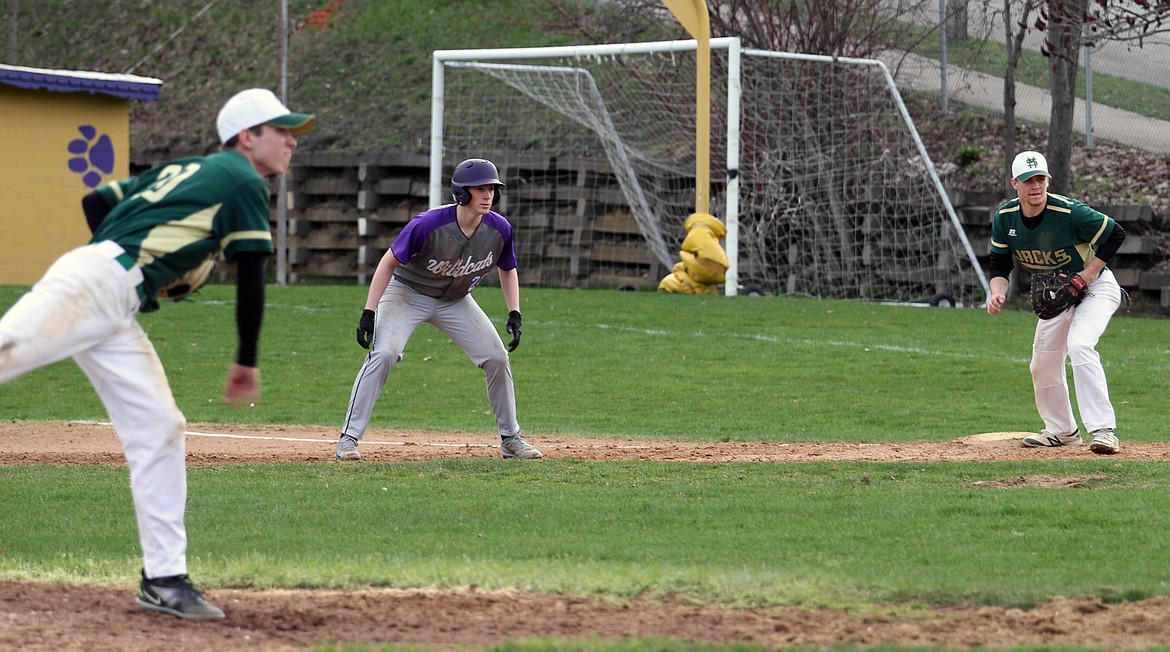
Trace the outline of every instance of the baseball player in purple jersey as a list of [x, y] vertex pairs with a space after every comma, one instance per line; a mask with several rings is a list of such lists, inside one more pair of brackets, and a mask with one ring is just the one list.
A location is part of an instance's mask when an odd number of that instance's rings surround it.
[[1100, 454], [1115, 454], [1121, 449], [1115, 432], [1116, 420], [1099, 354], [1095, 348], [1122, 299], [1122, 290], [1107, 265], [1126, 237], [1125, 230], [1111, 218], [1077, 200], [1048, 192], [1049, 176], [1046, 159], [1040, 152], [1024, 151], [1013, 160], [1011, 183], [1019, 196], [1000, 207], [993, 218], [987, 311], [991, 315], [999, 314], [1005, 303], [1014, 259], [1032, 273], [1070, 272], [1082, 298], [1079, 304], [1050, 319], [1039, 319], [1035, 330], [1030, 367], [1037, 409], [1045, 427], [1039, 433], [1022, 439], [1025, 447], [1050, 447], [1082, 444], [1082, 440], [1072, 409], [1067, 383], [1066, 359], [1070, 360], [1080, 414], [1084, 425], [1092, 437], [1090, 451]]
[[[500, 451], [503, 458], [540, 459], [543, 454], [523, 439], [516, 415], [516, 402], [508, 352], [516, 350], [522, 334], [518, 275], [512, 228], [504, 217], [491, 209], [498, 191], [504, 187], [494, 163], [483, 159], [471, 159], [461, 162], [454, 171], [451, 182], [454, 203], [422, 212], [409, 222], [380, 261], [373, 277], [357, 330], [357, 343], [370, 351], [356, 377], [334, 456], [338, 461], [361, 460], [357, 445], [366, 430], [375, 404], [393, 367], [401, 360], [406, 343], [419, 323], [428, 322], [452, 339], [485, 374], [487, 392], [501, 438]], [[507, 350], [489, 318], [470, 295], [472, 291], [492, 270], [497, 270], [508, 313], [506, 332], [512, 336]]]
[[185, 461], [185, 419], [173, 397], [161, 361], [135, 315], [160, 308], [155, 293], [218, 252], [237, 264], [237, 324], [239, 348], [226, 376], [224, 402], [246, 406], [259, 400], [257, 350], [264, 304], [265, 259], [274, 251], [268, 222], [269, 187], [265, 177], [285, 173], [299, 135], [311, 130], [315, 117], [291, 112], [268, 90], [251, 88], [232, 97], [221, 109], [216, 124], [224, 151], [208, 156], [173, 160], [133, 178], [106, 185], [83, 198], [82, 205], [93, 236], [89, 244], [63, 254], [36, 284], [0, 318], [0, 383], [71, 356], [95, 387], [121, 441], [127, 463], [144, 564], [136, 602], [139, 608], [194, 620], [223, 619], [225, 612], [207, 602], [187, 577], [185, 519], [187, 492]]

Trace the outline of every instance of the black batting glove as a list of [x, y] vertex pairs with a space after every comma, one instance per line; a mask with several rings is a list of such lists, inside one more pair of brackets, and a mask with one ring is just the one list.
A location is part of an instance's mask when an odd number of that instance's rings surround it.
[[519, 345], [521, 337], [521, 313], [518, 311], [509, 311], [506, 328], [506, 332], [514, 337], [507, 347], [509, 352], [514, 351]]
[[360, 346], [365, 349], [369, 349], [374, 335], [375, 311], [364, 308], [356, 332], [357, 341]]

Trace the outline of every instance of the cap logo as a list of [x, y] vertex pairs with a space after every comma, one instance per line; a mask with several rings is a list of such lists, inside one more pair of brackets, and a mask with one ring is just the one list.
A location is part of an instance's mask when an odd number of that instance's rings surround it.
[[1039, 161], [1034, 157], [1028, 157], [1026, 160], [1026, 165], [1030, 168], [1034, 169], [1039, 167]]

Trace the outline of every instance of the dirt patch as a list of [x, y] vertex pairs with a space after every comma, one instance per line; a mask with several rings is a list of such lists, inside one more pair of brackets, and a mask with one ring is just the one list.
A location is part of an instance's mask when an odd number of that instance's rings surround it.
[[[508, 591], [363, 589], [354, 591], [216, 588], [206, 595], [229, 613], [225, 622], [191, 623], [136, 610], [133, 601], [134, 586], [71, 586], [0, 581], [0, 650], [139, 650], [152, 649], [195, 650], [218, 649], [293, 650], [329, 643], [401, 643], [453, 648], [537, 637], [589, 638], [656, 637], [727, 644], [748, 643], [773, 647], [856, 645], [1002, 647], [1022, 645], [1089, 646], [1111, 649], [1151, 647], [1170, 639], [1170, 597], [1111, 604], [1094, 597], [1058, 598], [1030, 610], [984, 607], [908, 608], [894, 604], [879, 614], [793, 608], [741, 609], [671, 600], [608, 600]], [[702, 462], [917, 461], [995, 461], [1094, 458], [1086, 446], [1051, 449], [1019, 448], [1017, 433], [983, 433], [946, 442], [916, 442], [892, 444], [705, 443], [556, 436], [530, 438], [550, 458]], [[190, 465], [292, 461], [331, 461], [336, 432], [327, 427], [189, 424], [188, 459]], [[102, 423], [0, 423], [0, 466], [23, 464], [123, 464], [121, 449], [111, 427]], [[392, 430], [372, 430], [360, 446], [364, 462], [498, 456], [497, 444], [485, 435], [416, 433]], [[992, 482], [988, 487], [1041, 486], [1068, 489], [1101, 479], [1097, 476], [1029, 476]], [[1170, 444], [1125, 444], [1115, 460], [1170, 460]]]
[[[980, 433], [944, 442], [856, 443], [700, 442], [622, 439], [556, 435], [527, 437], [550, 459], [565, 458], [594, 461], [631, 460], [721, 463], [750, 462], [870, 461], [877, 462], [1014, 461], [1044, 459], [1096, 459], [1087, 446], [1052, 448], [1022, 448], [1019, 443], [1022, 433]], [[333, 427], [205, 424], [188, 424], [187, 461], [192, 466], [239, 463], [332, 461], [337, 432]], [[0, 466], [23, 464], [84, 464], [123, 465], [121, 447], [111, 426], [98, 423], [0, 422]], [[389, 429], [368, 431], [359, 448], [364, 461], [383, 462], [498, 456], [498, 440], [482, 433], [424, 433]], [[1170, 460], [1170, 443], [1133, 444], [1122, 441], [1122, 451], [1110, 459], [1137, 460]]]

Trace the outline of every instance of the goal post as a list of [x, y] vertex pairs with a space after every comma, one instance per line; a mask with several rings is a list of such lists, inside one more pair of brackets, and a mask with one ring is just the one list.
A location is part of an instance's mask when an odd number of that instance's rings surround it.
[[[725, 171], [709, 180], [710, 211], [727, 225], [725, 245], [730, 263], [724, 294], [735, 295], [743, 284], [759, 285], [771, 294], [916, 302], [942, 292], [969, 306], [987, 294], [987, 280], [886, 66], [880, 61], [740, 49], [739, 38], [711, 38], [711, 169]], [[695, 40], [581, 46], [434, 51], [429, 199], [434, 206], [445, 201], [444, 175], [464, 158], [481, 157], [495, 161], [507, 185], [500, 208], [517, 227], [517, 245], [524, 283], [565, 287], [654, 286], [676, 261], [696, 195]]]

